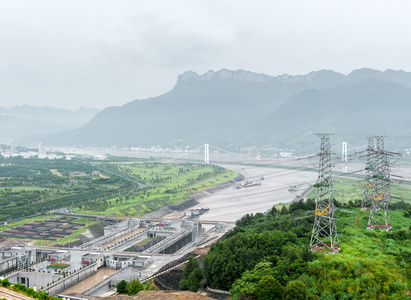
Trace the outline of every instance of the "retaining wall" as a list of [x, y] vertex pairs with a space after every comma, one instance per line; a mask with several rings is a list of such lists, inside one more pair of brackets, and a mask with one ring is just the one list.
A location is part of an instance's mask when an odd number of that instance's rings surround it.
[[104, 292], [110, 289], [110, 284], [111, 280], [126, 268], [130, 268], [132, 266], [128, 266], [126, 267], [121, 269], [105, 278], [105, 279], [96, 284], [92, 286], [86, 290], [82, 292], [82, 294], [92, 296], [98, 296], [102, 293], [99, 293], [100, 288], [101, 289], [105, 289], [101, 292], [105, 293]]
[[147, 249], [148, 249], [157, 243], [161, 242], [163, 240], [167, 238], [164, 236], [156, 236], [155, 238], [149, 241], [142, 245], [135, 245], [131, 247], [131, 252], [143, 252]]
[[127, 234], [136, 230], [140, 227], [138, 223], [137, 225], [132, 226], [125, 229], [120, 229], [122, 230], [113, 233], [106, 236], [103, 236], [86, 243], [81, 246], [82, 247], [86, 248], [87, 247], [93, 247], [91, 246], [101, 247], [105, 244], [106, 244]]
[[190, 227], [186, 229], [186, 230], [178, 232], [151, 247], [145, 251], [143, 252], [146, 253], [160, 253], [171, 246], [175, 243], [177, 242], [188, 235], [192, 235], [192, 230], [194, 230]]
[[104, 262], [97, 261], [97, 262], [85, 268], [80, 270], [73, 274], [67, 277], [62, 279], [56, 283], [53, 284], [45, 289], [44, 289], [49, 295], [54, 296], [73, 286], [83, 280], [87, 278], [96, 273], [98, 268], [102, 266]]
[[13, 270], [17, 268], [17, 257], [10, 257], [10, 258], [3, 260], [0, 261], [0, 275], [4, 275], [5, 273]]
[[31, 288], [35, 287], [39, 289], [44, 286], [53, 281], [58, 281], [58, 279], [63, 277], [63, 275], [61, 275], [50, 273], [45, 273], [31, 272], [21, 271], [19, 272], [13, 273], [13, 274], [7, 277], [10, 282], [14, 284], [15, 283], [20, 283], [25, 285], [26, 287]]

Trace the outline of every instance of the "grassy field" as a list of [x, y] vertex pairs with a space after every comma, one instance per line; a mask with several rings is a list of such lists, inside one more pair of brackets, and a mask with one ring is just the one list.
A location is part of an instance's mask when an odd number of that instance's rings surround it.
[[[165, 206], [179, 204], [190, 199], [192, 194], [235, 178], [238, 174], [233, 171], [216, 166], [199, 164], [183, 163], [166, 164], [158, 161], [147, 160], [120, 162], [84, 162], [51, 161], [14, 159], [2, 169], [5, 177], [0, 177], [0, 216], [4, 221], [0, 228], [0, 232], [15, 227], [34, 221], [43, 221], [55, 217], [43, 213], [62, 207], [70, 207], [76, 212], [100, 215], [127, 216], [139, 216]], [[69, 243], [77, 240], [77, 236], [87, 231], [87, 226], [95, 224], [96, 220], [84, 217], [73, 222], [87, 225], [69, 235], [56, 241], [36, 240], [37, 244], [48, 245]], [[43, 215], [12, 221], [10, 219], [39, 213]], [[137, 182], [146, 184], [144, 188], [139, 188]]]
[[60, 264], [55, 264], [49, 265], [48, 264], [47, 269], [51, 268], [49, 269], [64, 269], [70, 266], [69, 264], [65, 264], [59, 263]]
[[54, 218], [56, 217], [53, 215], [39, 215], [41, 216], [32, 217], [15, 221], [11, 222], [8, 222], [6, 226], [3, 222], [0, 226], [0, 231], [2, 231], [15, 227], [26, 224], [30, 222], [37, 221], [42, 221]]
[[75, 231], [70, 235], [66, 237], [60, 239], [56, 241], [51, 241], [41, 240], [43, 241], [36, 240], [36, 245], [49, 246], [51, 246], [57, 244], [65, 244], [74, 242], [80, 239], [77, 237], [85, 232], [89, 229], [86, 227], [96, 224], [100, 222], [96, 219], [87, 217], [80, 217], [80, 218], [72, 222], [75, 223], [85, 224], [86, 226]]
[[45, 191], [55, 192], [59, 191], [61, 192], [63, 191], [55, 188], [47, 188], [36, 186], [18, 186], [16, 187], [9, 187], [8, 189], [13, 192], [22, 192], [39, 191]]
[[123, 194], [119, 193], [116, 197], [104, 200], [105, 206], [98, 203], [86, 203], [74, 209], [75, 212], [91, 214], [100, 214], [116, 216], [139, 216], [167, 205], [174, 205], [179, 204], [189, 199], [191, 194], [200, 191], [227, 181], [236, 177], [237, 173], [233, 171], [224, 169], [220, 167], [208, 165], [182, 164], [166, 164], [158, 162], [151, 163], [118, 164], [109, 166], [117, 172], [137, 181], [146, 183], [150, 187]]
[[[75, 231], [70, 235], [64, 238], [54, 241], [40, 240], [30, 239], [26, 239], [10, 238], [16, 240], [21, 240], [34, 241], [38, 245], [45, 245], [49, 246], [57, 244], [63, 244], [73, 242], [79, 239], [77, 236], [87, 231], [87, 227], [92, 225], [98, 223], [99, 221], [93, 218], [87, 217], [81, 217], [73, 221], [73, 223], [78, 224], [85, 224], [85, 226]], [[57, 217], [54, 215], [42, 215], [39, 216], [23, 219], [8, 223], [7, 225], [2, 224], [0, 227], [0, 232], [5, 230], [23, 225], [35, 221], [43, 221], [51, 219]]]
[[[364, 188], [364, 180], [348, 178], [344, 177], [335, 177], [333, 197], [338, 201], [344, 204], [350, 202], [348, 201], [362, 200], [363, 196]], [[392, 196], [392, 202], [395, 202], [403, 200], [404, 202], [411, 203], [411, 186], [405, 185], [393, 184], [391, 188]], [[305, 196], [308, 198], [315, 199], [316, 195], [316, 189], [314, 188]], [[279, 212], [284, 205], [287, 209], [290, 205], [290, 203], [281, 203], [274, 206]]]
[[230, 180], [234, 178], [238, 175], [235, 171], [230, 170], [226, 170], [226, 173], [219, 176], [214, 177], [214, 178], [199, 182], [191, 186], [187, 189], [190, 193], [193, 193], [202, 191], [211, 187], [225, 182]]
[[121, 216], [139, 216], [168, 205], [176, 205], [190, 199], [190, 195], [229, 180], [236, 177], [238, 173], [213, 165], [194, 164], [187, 162], [177, 162], [170, 164], [152, 160], [134, 160], [99, 162], [81, 159], [72, 161], [60, 160], [47, 160], [12, 158], [7, 158], [1, 167], [0, 186], [0, 219], [4, 222], [23, 217], [46, 213], [64, 207], [69, 207], [75, 212], [91, 214]]
[[141, 241], [135, 244], [136, 246], [140, 246], [143, 245], [152, 240], [157, 237], [155, 235], [154, 237], [148, 238]]
[[[364, 180], [348, 178], [344, 177], [334, 177], [334, 198], [340, 202], [345, 203], [351, 200], [352, 201], [363, 198], [364, 186]], [[411, 202], [411, 186], [405, 185], [393, 184], [391, 187], [392, 200], [393, 202], [402, 200], [409, 203]], [[315, 198], [315, 189], [312, 189], [307, 195], [308, 198]]]
[[131, 188], [128, 181], [120, 177], [103, 175], [92, 165], [86, 163], [82, 160], [75, 160], [71, 161], [61, 160], [48, 160], [13, 158], [0, 158], [1, 165], [0, 188], [0, 220], [5, 221], [47, 212], [58, 208], [80, 204], [86, 199], [90, 201], [100, 200], [108, 195], [112, 197], [120, 190], [124, 191]]

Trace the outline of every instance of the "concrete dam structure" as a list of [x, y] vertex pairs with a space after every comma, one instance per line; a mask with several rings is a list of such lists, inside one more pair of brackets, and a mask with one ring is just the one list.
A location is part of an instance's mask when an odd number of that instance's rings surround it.
[[[181, 254], [174, 254], [188, 246], [202, 236], [203, 230], [200, 223], [191, 221], [171, 220], [134, 220], [124, 220], [109, 227], [102, 237], [73, 248], [63, 247], [38, 247], [34, 246], [18, 247], [12, 247], [1, 251], [0, 272], [12, 283], [20, 283], [28, 287], [46, 291], [49, 295], [54, 296], [70, 290], [72, 287], [83, 295], [98, 296], [111, 289], [120, 281], [124, 279], [135, 278], [142, 280], [151, 276], [167, 263], [182, 256]], [[150, 242], [143, 252], [131, 252], [131, 246], [138, 244], [143, 244]], [[98, 273], [107, 274], [103, 279], [93, 279]], [[113, 271], [99, 272], [104, 269]]]

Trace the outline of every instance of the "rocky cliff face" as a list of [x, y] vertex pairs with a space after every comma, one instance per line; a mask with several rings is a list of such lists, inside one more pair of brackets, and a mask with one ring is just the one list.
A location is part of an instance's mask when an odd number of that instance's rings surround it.
[[223, 69], [217, 72], [210, 70], [205, 73], [200, 75], [192, 71], [188, 71], [178, 76], [177, 86], [197, 81], [215, 81], [219, 80], [228, 81], [247, 82], [266, 83], [312, 83], [318, 80], [322, 80], [323, 76], [334, 77], [341, 79], [345, 77], [345, 75], [336, 72], [325, 70], [311, 72], [305, 75], [297, 75], [295, 76], [286, 74], [277, 76], [273, 76], [242, 70], [231, 70]]
[[189, 83], [193, 81], [203, 81], [222, 80], [226, 80], [242, 82], [271, 82], [273, 77], [263, 74], [259, 74], [247, 71], [241, 70], [231, 71], [226, 69], [222, 69], [222, 70], [215, 72], [211, 70], [202, 75], [200, 75], [192, 71], [188, 71], [178, 76], [177, 85]]

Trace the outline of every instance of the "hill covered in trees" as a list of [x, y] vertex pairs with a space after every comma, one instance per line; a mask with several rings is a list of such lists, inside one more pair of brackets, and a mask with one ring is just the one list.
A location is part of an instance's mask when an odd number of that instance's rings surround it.
[[409, 204], [401, 202], [392, 205], [391, 218], [394, 230], [385, 234], [379, 231], [366, 231], [369, 212], [361, 212], [353, 203], [336, 205], [356, 213], [351, 214], [340, 211], [336, 213], [341, 252], [334, 255], [309, 251], [310, 237], [314, 218], [296, 219], [296, 217], [311, 214], [306, 212], [315, 208], [315, 202], [309, 199], [307, 203], [301, 202], [292, 203], [288, 209], [284, 207], [278, 211], [274, 208], [266, 215], [259, 213], [255, 215], [247, 215], [238, 221], [234, 230], [228, 233], [226, 240], [213, 245], [204, 261], [204, 271], [208, 286], [230, 291], [233, 299], [284, 299], [327, 299], [406, 299], [407, 289], [411, 288], [411, 221], [410, 216], [411, 208]]

